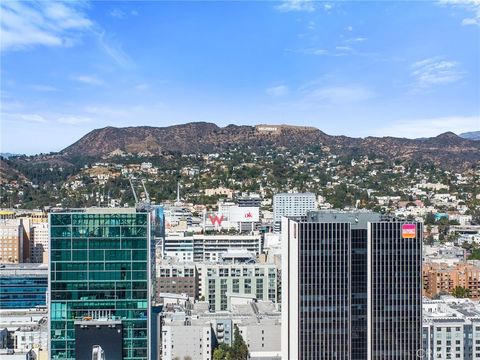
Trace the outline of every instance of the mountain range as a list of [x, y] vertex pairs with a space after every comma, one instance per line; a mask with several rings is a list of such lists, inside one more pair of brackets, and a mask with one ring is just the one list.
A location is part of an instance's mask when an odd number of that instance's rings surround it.
[[371, 137], [359, 138], [329, 135], [316, 128], [284, 125], [267, 125], [245, 126], [229, 125], [223, 128], [212, 123], [200, 122], [164, 127], [154, 127], [144, 126], [119, 128], [109, 127], [94, 130], [58, 153], [49, 155], [38, 155], [30, 157], [28, 161], [67, 164], [71, 158], [86, 157], [98, 159], [127, 154], [147, 156], [160, 156], [166, 153], [179, 153], [183, 154], [220, 152], [225, 149], [240, 148], [249, 149], [254, 152], [261, 148], [270, 147], [281, 149], [298, 150], [314, 146], [326, 147], [333, 153], [341, 156], [364, 155], [383, 157], [395, 162], [404, 162], [429, 163], [448, 170], [463, 171], [480, 165], [480, 141], [474, 140], [473, 135], [464, 134], [466, 139], [451, 132], [447, 132], [431, 138], [413, 139], [390, 137]]
[[475, 140], [480, 140], [480, 131], [475, 131], [471, 132], [467, 132], [459, 134], [459, 136], [466, 139]]

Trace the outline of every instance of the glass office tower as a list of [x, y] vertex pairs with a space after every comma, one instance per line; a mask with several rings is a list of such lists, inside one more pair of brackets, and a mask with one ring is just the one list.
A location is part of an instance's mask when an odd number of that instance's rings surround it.
[[401, 360], [416, 359], [417, 351], [421, 349], [422, 307], [422, 225], [418, 223], [407, 223], [366, 211], [311, 211], [302, 217], [282, 219], [282, 358], [301, 360], [313, 359], [337, 360], [396, 359]]
[[147, 212], [138, 212], [133, 209], [88, 209], [83, 211], [54, 213], [50, 214], [50, 286], [49, 290], [51, 359], [80, 359], [101, 349], [107, 359], [132, 360], [149, 359], [150, 292], [151, 264], [151, 240], [150, 232], [151, 214]]

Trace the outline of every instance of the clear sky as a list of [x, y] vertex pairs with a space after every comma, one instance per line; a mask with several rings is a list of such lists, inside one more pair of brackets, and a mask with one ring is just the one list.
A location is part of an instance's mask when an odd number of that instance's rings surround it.
[[59, 151], [93, 129], [108, 126], [164, 126], [194, 121], [209, 121], [222, 126], [230, 124], [294, 124], [315, 126], [327, 133], [362, 137], [372, 135], [391, 135], [411, 138], [436, 135], [449, 130], [458, 133], [480, 129], [480, 0], [445, 0], [441, 1], [317, 2], [308, 1], [176, 2], [17, 2], [1, 1], [1, 152], [28, 153]]

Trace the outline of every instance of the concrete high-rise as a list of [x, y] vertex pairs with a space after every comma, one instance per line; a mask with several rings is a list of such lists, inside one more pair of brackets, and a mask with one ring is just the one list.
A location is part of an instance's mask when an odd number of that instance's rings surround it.
[[361, 211], [348, 212], [340, 211], [310, 211], [306, 216], [282, 219], [282, 357], [288, 359], [396, 359], [400, 360], [417, 359], [417, 353], [422, 347], [422, 273], [421, 268], [422, 224], [398, 221], [371, 212]]
[[29, 228], [29, 219], [3, 218], [0, 221], [0, 263], [17, 263], [30, 262], [30, 246], [28, 234]]
[[303, 216], [309, 211], [317, 209], [316, 195], [312, 193], [280, 193], [273, 196], [273, 215], [274, 229], [277, 233], [280, 230], [282, 217]]
[[88, 209], [81, 211], [50, 213], [50, 263], [49, 306], [50, 314], [50, 359], [69, 359], [67, 360], [91, 358], [94, 348], [100, 346], [107, 358], [116, 359], [151, 359], [151, 353], [151, 300], [153, 275], [151, 229], [155, 229], [155, 216], [149, 212], [138, 212], [134, 209]]

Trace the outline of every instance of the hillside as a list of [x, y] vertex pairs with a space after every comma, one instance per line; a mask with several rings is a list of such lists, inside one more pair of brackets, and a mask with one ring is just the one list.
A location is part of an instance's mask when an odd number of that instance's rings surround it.
[[92, 131], [73, 144], [61, 151], [59, 155], [64, 158], [86, 156], [96, 158], [103, 158], [119, 154], [140, 154], [144, 156], [153, 156], [168, 152], [187, 154], [219, 152], [226, 149], [247, 147], [253, 150], [266, 146], [279, 148], [298, 149], [316, 145], [330, 147], [335, 153], [346, 156], [357, 155], [373, 155], [386, 158], [392, 161], [403, 161], [427, 162], [446, 169], [462, 171], [477, 166], [480, 161], [480, 142], [462, 138], [450, 132], [432, 138], [416, 139], [385, 137], [352, 138], [344, 136], [330, 136], [313, 127], [277, 126], [270, 125], [242, 126], [229, 125], [223, 128], [211, 123], [200, 122], [166, 127], [132, 127], [122, 128], [108, 127]]

